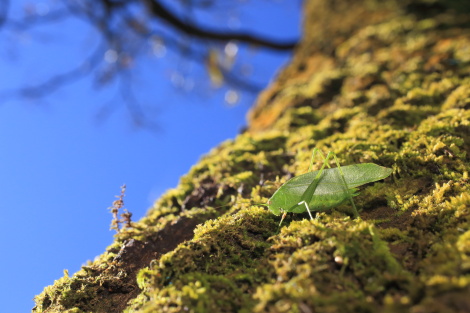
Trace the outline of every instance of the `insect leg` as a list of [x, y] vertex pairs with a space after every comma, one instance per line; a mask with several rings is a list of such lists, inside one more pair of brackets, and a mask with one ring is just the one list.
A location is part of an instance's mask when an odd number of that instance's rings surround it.
[[311, 214], [311, 212], [308, 206], [307, 202], [303, 201], [302, 201], [297, 204], [299, 205], [304, 204], [311, 219], [312, 221], [313, 219], [313, 218]]
[[330, 167], [328, 161], [332, 154], [328, 153], [326, 159], [323, 154], [319, 149], [315, 148], [312, 155], [312, 162], [317, 152], [319, 152], [323, 160], [323, 164], [322, 166], [313, 180], [311, 184], [310, 184], [302, 195], [300, 200], [301, 200], [298, 204], [298, 205], [305, 204], [305, 205], [310, 216], [313, 219], [309, 208], [308, 205], [312, 200], [316, 189], [320, 181], [321, 176], [325, 167], [326, 166]]
[[285, 218], [287, 214], [287, 211], [285, 211], [282, 216], [281, 219], [281, 220], [278, 227], [278, 232], [281, 227], [282, 223]]
[[[321, 157], [324, 162], [326, 162], [326, 159], [324, 155], [320, 149], [316, 148], [313, 149], [313, 150], [311, 159], [308, 172], [312, 171], [312, 168], [315, 157], [317, 153], [318, 151], [318, 153]], [[327, 164], [328, 168], [332, 168], [331, 167], [328, 162]]]
[[335, 154], [335, 153], [330, 151], [327, 156], [327, 160], [329, 158], [330, 154], [332, 155], [336, 163], [338, 170], [339, 170], [342, 181], [346, 189], [345, 191], [347, 192], [348, 196], [353, 208], [353, 214], [355, 218], [359, 217], [359, 215], [351, 194], [351, 193], [347, 185], [343, 172], [341, 168], [338, 160]]
[[312, 169], [313, 164], [315, 157], [316, 154], [319, 150], [321, 154], [321, 152], [318, 148], [314, 148], [312, 152], [311, 160], [310, 163], [308, 171], [309, 173]]

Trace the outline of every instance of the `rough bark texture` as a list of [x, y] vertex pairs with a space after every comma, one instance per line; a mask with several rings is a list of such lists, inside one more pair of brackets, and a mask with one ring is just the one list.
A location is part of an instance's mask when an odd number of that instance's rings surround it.
[[[249, 117], [248, 130], [231, 141], [225, 142], [205, 156], [181, 181], [178, 187], [164, 195], [135, 227], [118, 235], [114, 244], [98, 259], [71, 277], [62, 277], [37, 297], [35, 312], [155, 312], [470, 312], [470, 178], [470, 5], [469, 1], [395, 0], [316, 0], [305, 2], [304, 38], [291, 63], [259, 98]], [[265, 208], [251, 203], [264, 203], [284, 180], [306, 171], [313, 147], [334, 151], [343, 165], [370, 161], [394, 169], [392, 176], [380, 182], [364, 186], [356, 200], [361, 219], [351, 219], [348, 204], [320, 214], [311, 222], [306, 214], [289, 215], [279, 233], [276, 228], [280, 219]]]

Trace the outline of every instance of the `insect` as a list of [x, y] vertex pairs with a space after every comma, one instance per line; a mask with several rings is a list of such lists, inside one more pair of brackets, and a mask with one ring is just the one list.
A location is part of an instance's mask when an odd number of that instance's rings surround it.
[[[388, 177], [393, 170], [373, 163], [363, 163], [350, 165], [341, 167], [334, 152], [329, 151], [326, 157], [318, 148], [315, 148], [312, 153], [309, 169], [307, 173], [292, 178], [280, 187], [272, 196], [267, 203], [267, 207], [276, 215], [283, 213], [279, 227], [280, 227], [287, 213], [302, 213], [307, 211], [311, 219], [313, 219], [311, 211], [324, 211], [338, 205], [347, 200], [351, 201], [352, 207], [352, 212], [355, 218], [359, 216], [353, 200], [353, 197], [358, 195], [357, 187], [368, 183], [377, 181]], [[311, 170], [317, 152], [323, 160], [323, 164], [320, 170], [312, 171]], [[336, 168], [331, 168], [328, 161], [333, 158], [337, 166]]]

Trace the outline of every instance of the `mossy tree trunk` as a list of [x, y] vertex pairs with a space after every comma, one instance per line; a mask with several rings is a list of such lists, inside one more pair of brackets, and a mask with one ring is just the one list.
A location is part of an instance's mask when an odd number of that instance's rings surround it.
[[[469, 1], [393, 0], [314, 0], [305, 2], [304, 38], [291, 63], [259, 98], [249, 117], [248, 130], [232, 141], [225, 142], [205, 156], [181, 181], [177, 188], [166, 193], [134, 228], [120, 233], [102, 256], [73, 276], [60, 279], [38, 296], [35, 312], [146, 312], [470, 312], [470, 178], [470, 5]], [[306, 214], [290, 215], [279, 233], [276, 228], [280, 219], [265, 208], [252, 204], [266, 201], [283, 181], [306, 171], [313, 147], [334, 151], [342, 164], [370, 162], [393, 168], [392, 176], [383, 181], [365, 186], [356, 200], [361, 218], [351, 219], [348, 204], [320, 214], [311, 222]]]

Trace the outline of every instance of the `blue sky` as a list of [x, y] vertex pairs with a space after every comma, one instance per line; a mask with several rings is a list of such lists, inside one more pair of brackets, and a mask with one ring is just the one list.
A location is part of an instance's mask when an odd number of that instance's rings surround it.
[[[134, 215], [134, 219], [142, 218], [160, 194], [177, 185], [180, 176], [186, 173], [202, 155], [225, 140], [234, 138], [246, 123], [245, 116], [256, 96], [242, 93], [238, 105], [230, 106], [223, 102], [227, 89], [211, 89], [204, 68], [187, 61], [176, 53], [169, 51], [164, 57], [144, 56], [137, 60], [133, 73], [134, 91], [140, 102], [147, 106], [147, 113], [159, 127], [158, 133], [135, 127], [122, 100], [116, 95], [120, 85], [111, 83], [107, 88], [97, 88], [92, 77], [85, 78], [40, 99], [0, 98], [0, 205], [1, 219], [0, 236], [4, 239], [2, 244], [0, 296], [2, 300], [2, 312], [29, 312], [34, 305], [33, 297], [62, 276], [64, 268], [73, 274], [87, 261], [102, 253], [112, 241], [114, 232], [109, 230], [111, 215], [108, 209], [124, 182], [127, 186], [125, 205]], [[72, 19], [50, 28], [43, 26], [33, 31], [12, 34], [0, 31], [0, 94], [5, 90], [41, 82], [52, 74], [79, 64], [97, 41], [97, 35], [87, 24]], [[300, 37], [300, 1], [266, 1], [244, 1], [245, 5], [235, 8], [235, 19], [220, 16], [211, 18], [204, 17], [204, 22], [214, 25], [222, 21], [234, 27], [242, 26], [278, 39], [294, 39]], [[265, 87], [280, 67], [288, 61], [289, 54], [246, 50], [241, 51], [253, 68], [251, 77]], [[176, 78], [184, 80], [188, 87], [187, 92], [175, 87], [171, 80]], [[97, 118], [104, 105], [112, 106], [113, 112], [105, 118]], [[30, 1], [35, 5], [40, 4], [47, 9], [48, 2]], [[21, 7], [12, 8], [12, 13], [21, 14]], [[25, 1], [17, 1], [15, 5], [24, 5]]]

